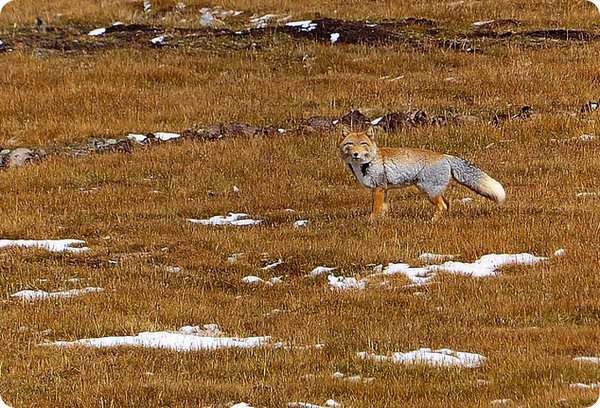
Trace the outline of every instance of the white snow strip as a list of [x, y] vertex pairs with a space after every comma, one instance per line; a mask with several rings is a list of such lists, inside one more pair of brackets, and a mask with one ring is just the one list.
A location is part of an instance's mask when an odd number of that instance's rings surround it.
[[330, 272], [338, 268], [334, 267], [325, 267], [321, 266], [313, 269], [310, 274], [304, 275], [307, 277], [315, 277], [320, 275], [324, 273]]
[[[419, 285], [426, 283], [435, 276], [434, 272], [441, 271], [469, 275], [475, 277], [495, 276], [497, 268], [509, 264], [520, 264], [531, 265], [549, 259], [545, 257], [539, 257], [526, 253], [519, 254], [488, 254], [471, 263], [448, 261], [440, 265], [433, 265], [417, 268], [410, 267], [410, 264], [402, 263], [397, 264], [391, 263], [383, 269], [383, 275], [389, 275], [399, 273], [403, 273], [416, 284]], [[426, 258], [431, 256], [426, 254]], [[374, 274], [373, 277], [379, 274]]]
[[468, 368], [475, 368], [480, 366], [486, 362], [486, 357], [477, 354], [462, 352], [456, 352], [449, 349], [442, 349], [433, 351], [429, 348], [423, 348], [406, 353], [398, 352], [394, 353], [392, 357], [388, 357], [361, 352], [356, 355], [363, 359], [373, 359], [377, 361], [390, 361], [402, 364], [425, 364], [433, 366], [460, 366]]
[[584, 362], [588, 362], [597, 364], [600, 363], [600, 358], [596, 357], [576, 357], [575, 356], [574, 361]]
[[274, 14], [267, 14], [263, 16], [256, 18], [252, 18], [251, 17], [250, 22], [255, 23], [257, 28], [264, 28], [270, 20], [276, 19], [278, 17]]
[[[364, 289], [369, 279], [383, 275], [390, 275], [401, 273], [408, 277], [415, 285], [422, 285], [427, 283], [436, 276], [436, 272], [441, 271], [469, 275], [475, 277], [495, 276], [497, 268], [509, 264], [520, 264], [531, 265], [549, 259], [545, 257], [539, 257], [526, 253], [519, 254], [491, 254], [482, 256], [481, 258], [471, 263], [448, 261], [440, 265], [432, 265], [421, 267], [412, 267], [406, 263], [390, 263], [382, 270], [380, 265], [374, 269], [374, 273], [359, 281], [354, 278], [348, 277], [337, 277], [332, 274], [328, 278], [330, 285], [338, 289]], [[449, 255], [438, 255], [426, 253], [421, 255], [420, 260], [427, 260], [438, 259], [438, 257], [452, 257]], [[306, 277], [314, 277], [312, 273]]]
[[565, 249], [563, 249], [561, 248], [554, 252], [554, 256], [561, 256], [565, 254]]
[[106, 28], [98, 28], [93, 30], [88, 33], [88, 36], [98, 36], [102, 35], [106, 32]]
[[0, 396], [0, 408], [11, 408], [11, 407], [4, 403], [4, 402]]
[[496, 20], [492, 20], [488, 21], [484, 21], [474, 22], [473, 25], [479, 27], [488, 24], [492, 23]]
[[75, 289], [67, 291], [57, 292], [52, 292], [50, 293], [43, 291], [25, 290], [12, 294], [11, 297], [17, 297], [22, 299], [31, 301], [39, 299], [52, 298], [65, 298], [84, 295], [85, 294], [95, 292], [100, 292], [104, 290], [104, 289], [96, 287], [89, 287], [79, 290]]
[[588, 141], [596, 139], [594, 134], [585, 134], [580, 136], [579, 137], [578, 139], [582, 141]]
[[259, 277], [251, 275], [243, 278], [242, 277], [242, 282], [247, 284], [260, 283], [264, 282], [264, 280]]
[[499, 267], [509, 264], [517, 264], [532, 265], [549, 258], [543, 257], [539, 257], [526, 253], [519, 254], [491, 254], [485, 255], [472, 263], [468, 263], [448, 261], [441, 265], [434, 265], [427, 267], [433, 271], [438, 271], [442, 270], [448, 272], [469, 275], [476, 277], [494, 276]]
[[309, 225], [308, 224], [308, 220], [299, 220], [295, 222], [294, 223], [294, 227], [297, 228], [305, 226]]
[[142, 134], [135, 134], [131, 133], [128, 135], [128, 139], [134, 141], [138, 143], [143, 143], [147, 138], [147, 136]]
[[572, 383], [571, 385], [570, 383], [570, 388], [585, 389], [595, 389], [600, 388], [600, 383], [587, 384], [581, 383]]
[[251, 275], [243, 278], [242, 279], [242, 283], [251, 284], [259, 283], [263, 283], [269, 286], [271, 286], [277, 283], [281, 283], [282, 281], [282, 276], [278, 277], [274, 277], [272, 278], [268, 281], [266, 281], [261, 278], [256, 276]]
[[309, 403], [301, 402], [292, 402], [287, 404], [287, 406], [291, 408], [328, 408], [326, 407], [317, 405]]
[[162, 43], [166, 38], [166, 36], [162, 35], [161, 36], [151, 39], [151, 43], [156, 45]]
[[155, 137], [163, 141], [167, 141], [173, 139], [181, 137], [181, 135], [176, 133], [160, 132], [158, 132], [154, 134]]
[[383, 116], [381, 116], [371, 121], [371, 124], [374, 126], [378, 125], [381, 121], [383, 118]]
[[[306, 20], [302, 21], [298, 21], [294, 22], [286, 23], [286, 26], [293, 27], [299, 27], [301, 32], [302, 31], [312, 31], [317, 28], [317, 24], [315, 23], [311, 20]], [[334, 33], [330, 39], [331, 39], [334, 43], [339, 38], [339, 34]], [[333, 35], [337, 34], [337, 38], [333, 41]]]
[[202, 336], [180, 332], [143, 332], [135, 336], [122, 336], [95, 338], [83, 339], [71, 342], [60, 341], [52, 343], [42, 344], [44, 345], [64, 347], [83, 346], [101, 348], [108, 347], [129, 346], [153, 348], [170, 349], [177, 351], [210, 350], [221, 348], [254, 348], [264, 345], [270, 338], [270, 336], [241, 338]]
[[261, 223], [261, 220], [245, 219], [240, 219], [247, 217], [249, 214], [241, 213], [231, 213], [227, 216], [214, 216], [208, 219], [188, 219], [189, 222], [202, 224], [205, 225], [228, 225], [243, 226], [256, 225]]
[[332, 33], [330, 36], [330, 42], [333, 44], [337, 42], [340, 36], [340, 34], [338, 33]]
[[312, 20], [304, 20], [302, 21], [298, 21], [286, 23], [286, 26], [291, 27], [298, 27], [307, 28], [311, 25], [309, 24], [313, 24]]
[[337, 289], [343, 290], [348, 289], [354, 289], [363, 290], [366, 285], [366, 280], [357, 281], [357, 279], [353, 277], [345, 277], [341, 276], [337, 277], [332, 274], [328, 276], [328, 280], [330, 285]]
[[77, 253], [89, 250], [88, 246], [79, 248], [70, 246], [77, 244], [85, 244], [85, 241], [81, 240], [73, 239], [49, 240], [16, 240], [2, 239], [0, 242], [0, 248], [13, 246], [34, 247], [46, 249], [52, 252], [65, 252], [65, 251]]
[[260, 268], [263, 270], [268, 270], [276, 267], [284, 263], [282, 259], [279, 259], [279, 260], [271, 264], [264, 266], [266, 267]]
[[492, 405], [500, 405], [507, 404], [511, 402], [511, 399], [497, 399], [490, 401], [491, 406]]
[[238, 403], [231, 406], [231, 408], [255, 408], [251, 406], [244, 402], [240, 402], [242, 403]]
[[[430, 281], [436, 275], [431, 272], [430, 267], [410, 267], [410, 265], [406, 263], [399, 263], [397, 264], [391, 263], [383, 269], [382, 275], [391, 275], [399, 273], [403, 273], [405, 275], [412, 281], [417, 285], [421, 285], [426, 283]], [[377, 276], [377, 273], [370, 276]]]

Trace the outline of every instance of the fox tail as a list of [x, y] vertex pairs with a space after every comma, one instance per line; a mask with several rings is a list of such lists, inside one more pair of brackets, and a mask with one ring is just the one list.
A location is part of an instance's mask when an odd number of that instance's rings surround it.
[[455, 180], [459, 183], [481, 195], [493, 201], [498, 205], [502, 205], [505, 200], [505, 192], [503, 186], [497, 181], [491, 177], [482, 170], [464, 159], [452, 156], [446, 156], [451, 168], [451, 173]]

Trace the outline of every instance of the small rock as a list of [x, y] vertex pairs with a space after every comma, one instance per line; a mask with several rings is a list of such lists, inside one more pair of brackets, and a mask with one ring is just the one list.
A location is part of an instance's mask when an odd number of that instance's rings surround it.
[[260, 130], [260, 133], [264, 136], [270, 137], [279, 135], [280, 133], [276, 127], [273, 125], [271, 124], [264, 127]]
[[181, 137], [185, 139], [192, 139], [190, 140], [197, 139], [201, 139], [205, 138], [203, 132], [196, 131], [188, 129], [186, 129], [181, 133]]
[[598, 110], [600, 103], [598, 102], [592, 101], [588, 101], [588, 103], [581, 107], [580, 112], [581, 113], [588, 113], [593, 112]]
[[405, 113], [399, 112], [394, 112], [384, 116], [377, 125], [382, 128], [387, 132], [391, 132], [400, 131], [407, 129], [414, 128], [415, 126], [414, 120]]
[[252, 138], [258, 136], [260, 133], [260, 129], [241, 122], [233, 122], [222, 127], [222, 133], [223, 137], [233, 137], [231, 138], [239, 137]]
[[222, 122], [216, 122], [204, 128], [203, 133], [203, 137], [207, 140], [215, 140], [223, 137], [222, 131], [224, 126]]
[[6, 150], [1, 152], [0, 153], [3, 157], [2, 163], [4, 167], [10, 168], [19, 167], [27, 164], [38, 157], [35, 152], [29, 149], [25, 148], [18, 148], [11, 151], [6, 152]]
[[305, 121], [300, 125], [298, 130], [302, 132], [309, 133], [314, 133], [331, 131], [335, 126], [331, 118], [324, 116], [313, 116]]
[[363, 129], [367, 128], [371, 126], [371, 121], [364, 115], [358, 110], [354, 110], [340, 119], [341, 124], [350, 127], [350, 129]]
[[116, 152], [130, 152], [132, 144], [131, 140], [127, 139], [110, 139], [106, 140], [101, 140], [103, 141], [93, 140], [89, 142], [91, 146], [97, 153]]
[[524, 106], [520, 111], [518, 114], [512, 116], [512, 120], [516, 120], [517, 121], [522, 120], [533, 119], [537, 119], [539, 116], [535, 111], [534, 109], [528, 106]]

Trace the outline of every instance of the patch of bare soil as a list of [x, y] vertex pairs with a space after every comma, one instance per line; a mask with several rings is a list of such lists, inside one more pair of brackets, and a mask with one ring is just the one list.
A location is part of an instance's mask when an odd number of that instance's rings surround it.
[[190, 47], [202, 47], [207, 39], [244, 40], [255, 40], [283, 33], [295, 38], [327, 43], [379, 45], [398, 43], [417, 48], [434, 45], [438, 47], [470, 52], [475, 51], [474, 42], [483, 39], [498, 39], [504, 41], [512, 40], [537, 42], [545, 40], [560, 41], [597, 41], [600, 37], [598, 33], [579, 30], [557, 29], [530, 31], [516, 31], [520, 26], [520, 22], [513, 19], [485, 22], [460, 35], [448, 36], [436, 22], [431, 20], [412, 18], [375, 24], [369, 22], [319, 18], [300, 24], [286, 24], [236, 31], [225, 29], [201, 28], [196, 29], [182, 28], [164, 28], [138, 24], [126, 25], [121, 24], [106, 27], [102, 33], [93, 36], [88, 34], [96, 27], [83, 26], [53, 27], [38, 24], [34, 27], [17, 31], [1, 36], [3, 43], [0, 47], [0, 52], [18, 48], [26, 48], [38, 50], [48, 50], [92, 52], [108, 48], [123, 47], [175, 47], [184, 45]]

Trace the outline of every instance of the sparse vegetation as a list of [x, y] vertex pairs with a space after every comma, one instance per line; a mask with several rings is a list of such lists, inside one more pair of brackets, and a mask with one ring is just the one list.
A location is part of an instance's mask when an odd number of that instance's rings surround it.
[[[283, 407], [296, 400], [322, 405], [330, 398], [347, 407], [480, 407], [505, 398], [512, 407], [590, 407], [598, 392], [570, 387], [573, 383], [598, 384], [600, 365], [572, 360], [579, 356], [600, 357], [599, 194], [600, 158], [597, 139], [579, 137], [597, 134], [598, 111], [580, 113], [581, 106], [600, 97], [598, 10], [587, 1], [341, 2], [297, 1], [191, 2], [177, 15], [174, 1], [155, 1], [151, 12], [142, 13], [143, 1], [14, 1], [3, 7], [0, 24], [0, 147], [43, 147], [49, 154], [37, 164], [0, 171], [0, 239], [83, 239], [91, 250], [76, 254], [17, 248], [0, 248], [0, 396], [12, 407], [220, 407], [243, 401], [255, 407]], [[379, 145], [420, 147], [462, 156], [478, 165], [503, 184], [508, 198], [501, 209], [455, 184], [449, 189], [450, 214], [431, 223], [434, 208], [412, 188], [391, 193], [392, 215], [375, 223], [369, 222], [370, 192], [361, 187], [336, 154], [341, 130], [209, 141], [182, 139], [150, 146], [136, 145], [131, 152], [72, 156], [67, 148], [95, 139], [124, 138], [129, 133], [197, 131], [215, 122], [238, 122], [294, 130], [310, 116], [323, 115], [336, 119], [357, 108], [372, 119], [394, 111], [422, 110], [431, 115], [475, 115], [482, 124], [421, 127], [377, 136]], [[372, 278], [365, 290], [333, 291], [324, 276], [305, 278], [317, 266], [337, 267], [335, 274], [361, 279], [373, 273], [373, 265], [404, 262], [420, 266], [420, 253], [455, 254], [458, 260], [470, 262], [488, 253], [530, 253], [550, 259], [537, 265], [503, 267], [499, 276], [482, 278], [441, 273], [428, 285], [416, 287], [403, 275]], [[99, 349], [44, 347], [41, 343], [94, 337], [127, 335], [215, 323], [230, 336], [272, 336], [270, 346], [247, 350], [227, 349], [193, 352], [132, 348]], [[396, 40], [372, 45], [331, 43], [290, 35], [269, 25], [263, 35], [217, 35], [217, 31], [247, 29], [250, 17], [271, 13], [299, 20], [316, 17], [383, 23], [423, 17], [436, 25], [398, 28]], [[481, 368], [439, 368], [362, 360], [356, 354], [363, 351], [387, 356], [424, 347], [479, 353], [488, 359]], [[91, 38], [87, 31], [118, 22], [148, 26], [171, 37], [164, 46], [150, 46], [153, 31]], [[65, 290], [101, 286], [104, 292], [71, 298], [22, 301], [10, 295], [23, 289]], [[250, 227], [196, 225], [186, 220], [243, 211], [263, 223]], [[199, 9], [219, 7], [245, 12], [216, 29], [199, 27]], [[476, 35], [475, 21], [517, 19], [521, 25], [486, 29], [487, 35]], [[536, 30], [581, 30], [591, 35], [582, 39], [531, 35]], [[283, 278], [273, 286], [243, 284], [242, 277]], [[510, 120], [524, 106], [532, 106], [538, 116], [524, 120]], [[367, 383], [354, 383], [333, 377], [334, 372], [374, 379]], [[281, 258], [284, 263], [266, 271], [260, 268]], [[294, 228], [296, 220], [309, 220], [306, 227]], [[48, 27], [35, 26], [39, 16]], [[278, 341], [293, 348], [276, 348]], [[243, 253], [234, 263], [227, 258]]]

